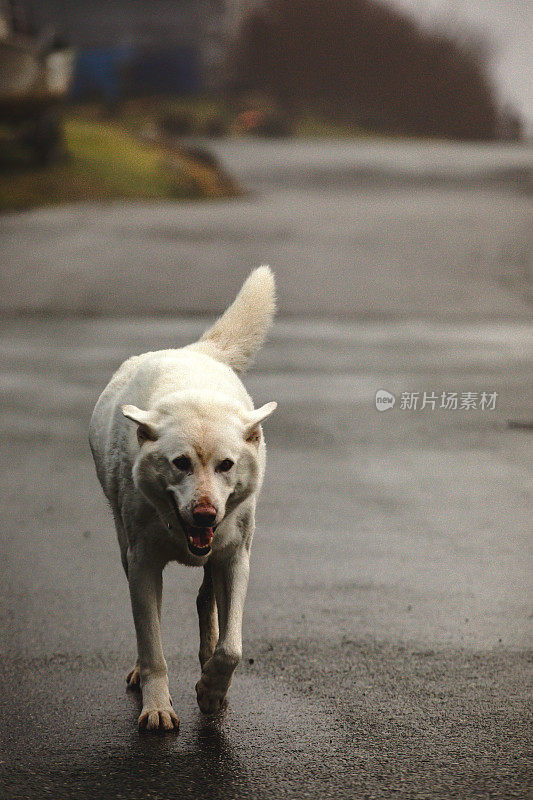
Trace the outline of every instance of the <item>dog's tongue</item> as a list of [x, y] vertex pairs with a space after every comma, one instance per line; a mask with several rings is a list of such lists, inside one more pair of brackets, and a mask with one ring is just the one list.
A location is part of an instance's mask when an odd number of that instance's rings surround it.
[[191, 533], [191, 538], [193, 543], [196, 547], [203, 548], [209, 546], [213, 537], [214, 533], [213, 528], [209, 527], [196, 530]]

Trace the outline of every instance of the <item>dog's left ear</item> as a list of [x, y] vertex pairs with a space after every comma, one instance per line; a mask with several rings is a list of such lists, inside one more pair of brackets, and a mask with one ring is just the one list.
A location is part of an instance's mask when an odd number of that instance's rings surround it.
[[253, 411], [248, 414], [245, 431], [245, 439], [247, 442], [256, 443], [260, 441], [261, 433], [260, 423], [272, 414], [277, 407], [277, 402], [272, 401]]

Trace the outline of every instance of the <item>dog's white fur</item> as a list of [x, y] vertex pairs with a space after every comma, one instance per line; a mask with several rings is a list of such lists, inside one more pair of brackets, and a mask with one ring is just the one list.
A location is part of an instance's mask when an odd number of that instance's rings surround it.
[[[254, 411], [253, 403], [237, 374], [248, 367], [264, 338], [275, 311], [274, 278], [269, 268], [263, 265], [250, 275], [233, 304], [199, 341], [180, 349], [157, 351], [130, 358], [118, 369], [96, 404], [90, 424], [90, 441], [99, 480], [113, 511], [124, 568], [128, 579], [137, 638], [138, 660], [128, 677], [129, 685], [141, 684], [143, 702], [139, 725], [148, 729], [176, 729], [179, 723], [171, 701], [161, 639], [162, 570], [169, 560], [205, 568], [197, 603], [199, 617], [201, 678], [196, 686], [198, 704], [204, 713], [216, 712], [224, 702], [235, 669], [241, 657], [241, 624], [249, 570], [249, 556], [254, 527], [255, 507], [265, 468], [265, 445], [260, 423], [277, 408], [274, 402]], [[200, 503], [216, 509], [210, 553], [196, 556], [189, 548], [187, 536]], [[188, 469], [178, 469], [174, 462], [184, 455], [190, 460]], [[225, 472], [220, 465], [234, 464]]]

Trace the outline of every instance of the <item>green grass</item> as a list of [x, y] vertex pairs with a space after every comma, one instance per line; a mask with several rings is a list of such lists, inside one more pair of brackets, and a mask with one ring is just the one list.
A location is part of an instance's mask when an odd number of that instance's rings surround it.
[[332, 139], [339, 139], [359, 137], [368, 137], [370, 134], [357, 126], [338, 123], [326, 120], [317, 115], [309, 113], [298, 118], [295, 123], [293, 131], [294, 135], [299, 138]]
[[63, 127], [67, 156], [58, 163], [43, 167], [32, 166], [30, 155], [19, 148], [12, 146], [9, 162], [4, 154], [0, 175], [0, 210], [12, 210], [86, 200], [181, 198], [207, 198], [231, 195], [235, 193], [228, 181], [204, 165], [197, 164], [191, 159], [175, 150], [171, 152], [157, 144], [147, 143], [136, 138], [119, 122], [104, 122], [88, 118], [71, 116], [65, 119]]
[[[120, 116], [131, 129], [140, 130], [155, 119], [161, 120], [166, 117], [177, 116], [187, 121], [192, 132], [196, 134], [203, 134], [211, 121], [216, 120], [222, 121], [227, 132], [231, 134], [242, 135], [235, 120], [240, 110], [253, 109], [275, 116], [279, 110], [274, 100], [268, 96], [260, 94], [252, 94], [246, 98], [239, 108], [232, 108], [230, 104], [218, 98], [202, 95], [179, 98], [175, 97], [138, 99], [127, 102], [121, 107]], [[375, 134], [354, 124], [331, 121], [312, 109], [305, 113], [296, 113], [288, 125], [294, 138], [338, 139], [359, 137], [368, 138], [376, 138]]]
[[160, 122], [166, 118], [178, 117], [188, 123], [191, 133], [201, 135], [207, 132], [210, 124], [214, 121], [221, 123], [224, 129], [230, 131], [232, 114], [224, 102], [214, 97], [199, 95], [197, 96], [143, 98], [127, 101], [121, 106], [119, 114], [121, 120], [132, 130], [141, 131], [144, 126], [152, 124], [156, 121]]
[[[239, 193], [234, 184], [216, 169], [196, 161], [167, 137], [157, 141], [157, 122], [172, 116], [186, 120], [191, 131], [200, 134], [206, 131], [211, 123], [218, 121], [228, 133], [242, 134], [236, 121], [239, 109], [214, 97], [198, 96], [183, 98], [151, 98], [128, 101], [116, 110], [112, 119], [102, 117], [105, 111], [101, 104], [85, 105], [69, 112], [63, 122], [66, 158], [50, 166], [38, 167], [32, 163], [30, 153], [12, 144], [0, 142], [0, 210], [12, 210], [72, 202], [120, 199], [197, 199], [234, 196]], [[334, 139], [373, 136], [357, 127], [329, 121], [310, 111], [294, 118], [288, 127], [295, 138]], [[265, 96], [251, 96], [241, 106], [273, 113], [277, 110], [272, 100]], [[154, 141], [148, 140], [147, 132], [155, 133]], [[5, 131], [0, 130], [0, 139], [5, 139]]]
[[72, 119], [65, 122], [64, 130], [73, 173], [78, 180], [83, 179], [92, 182], [96, 176], [105, 194], [127, 197], [137, 197], [142, 196], [148, 198], [181, 196], [188, 194], [186, 186], [177, 170], [172, 170], [164, 165], [161, 152], [154, 146], [141, 144], [119, 126]]

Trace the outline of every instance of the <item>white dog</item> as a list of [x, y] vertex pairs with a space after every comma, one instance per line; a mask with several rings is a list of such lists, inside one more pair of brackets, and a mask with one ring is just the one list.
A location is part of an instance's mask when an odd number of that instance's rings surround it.
[[199, 619], [201, 676], [196, 686], [198, 704], [204, 713], [215, 713], [223, 704], [235, 669], [241, 657], [241, 625], [248, 578], [256, 501], [265, 471], [265, 445], [260, 423], [276, 409], [273, 401], [256, 410], [238, 375], [249, 365], [262, 342], [273, 317], [275, 306], [273, 274], [264, 265], [250, 275], [233, 304], [199, 341], [183, 348], [153, 352], [130, 358], [118, 369], [96, 404], [90, 424], [90, 442], [100, 483], [113, 511], [124, 568], [128, 579], [137, 640], [138, 659], [127, 679], [129, 686], [141, 685], [143, 704], [138, 726], [148, 729], [174, 729], [180, 725], [169, 694], [167, 668], [162, 648], [161, 625], [162, 569], [170, 560], [205, 568], [197, 603]]

